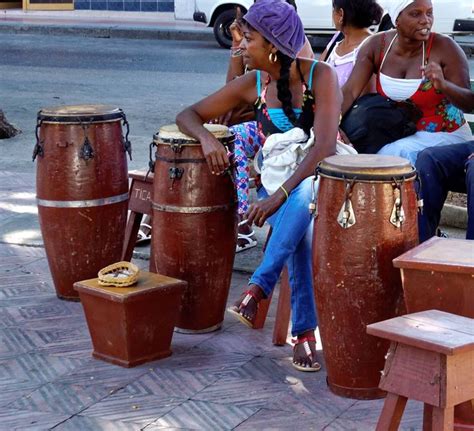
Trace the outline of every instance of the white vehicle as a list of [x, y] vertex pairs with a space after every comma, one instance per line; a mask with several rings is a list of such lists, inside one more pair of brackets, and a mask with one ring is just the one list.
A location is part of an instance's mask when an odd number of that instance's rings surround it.
[[[231, 47], [231, 38], [229, 27], [235, 16], [235, 9], [238, 5], [244, 13], [253, 4], [253, 0], [237, 0], [233, 1], [219, 0], [195, 0], [195, 11], [193, 17], [195, 21], [203, 22], [212, 27], [217, 41], [223, 47]], [[449, 34], [463, 32], [474, 32], [473, 5], [473, 0], [432, 0], [434, 7], [435, 21], [433, 31]], [[334, 33], [335, 29], [332, 20], [332, 0], [296, 0], [299, 15], [303, 22], [306, 33], [313, 35]], [[388, 0], [381, 0], [380, 5], [388, 4]], [[385, 18], [380, 28], [385, 30]]]

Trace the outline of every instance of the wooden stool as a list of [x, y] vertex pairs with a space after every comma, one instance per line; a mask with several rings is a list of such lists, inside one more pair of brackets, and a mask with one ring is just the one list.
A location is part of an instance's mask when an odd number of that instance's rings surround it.
[[408, 398], [424, 402], [423, 431], [445, 431], [453, 429], [454, 415], [454, 406], [474, 398], [474, 323], [472, 319], [436, 310], [431, 310], [411, 314], [368, 325], [367, 330], [368, 334], [388, 339], [392, 341], [386, 360], [379, 387], [388, 392], [376, 429], [380, 431], [390, 431], [398, 429], [405, 406]]
[[137, 284], [129, 287], [110, 287], [100, 286], [97, 278], [78, 282], [73, 285], [79, 294], [86, 318], [94, 349], [93, 357], [126, 367], [131, 367], [171, 355], [170, 346], [174, 328], [180, 309], [182, 293], [186, 286], [186, 282], [150, 272], [142, 271], [139, 275]]
[[122, 260], [127, 261], [131, 260], [142, 218], [144, 214], [148, 215], [152, 215], [152, 210], [151, 206], [153, 189], [153, 183], [154, 175], [150, 172], [147, 177], [147, 171], [137, 170], [135, 171], [129, 171], [128, 175], [131, 180], [129, 195], [129, 207], [130, 213], [126, 227], [124, 244], [122, 252]]

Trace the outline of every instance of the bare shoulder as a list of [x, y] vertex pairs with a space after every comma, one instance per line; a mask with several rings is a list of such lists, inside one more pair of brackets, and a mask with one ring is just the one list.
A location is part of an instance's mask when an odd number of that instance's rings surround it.
[[461, 65], [462, 64], [467, 64], [467, 58], [464, 52], [461, 48], [453, 39], [448, 36], [434, 32], [433, 36], [432, 49], [431, 47], [430, 59], [436, 61], [441, 64], [454, 63]]

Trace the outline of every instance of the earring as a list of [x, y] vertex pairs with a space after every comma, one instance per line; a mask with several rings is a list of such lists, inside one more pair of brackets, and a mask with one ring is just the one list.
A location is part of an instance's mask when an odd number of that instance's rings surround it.
[[272, 52], [271, 51], [268, 57], [269, 61], [273, 64], [277, 62], [277, 57], [276, 53]]

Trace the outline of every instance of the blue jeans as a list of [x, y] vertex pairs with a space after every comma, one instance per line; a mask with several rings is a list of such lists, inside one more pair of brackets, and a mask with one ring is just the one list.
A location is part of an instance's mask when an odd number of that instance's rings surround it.
[[420, 152], [427, 148], [465, 142], [472, 140], [472, 134], [468, 124], [467, 123], [455, 131], [450, 133], [446, 132], [436, 132], [432, 133], [425, 131], [418, 131], [415, 134], [388, 144], [382, 147], [377, 154], [384, 155], [398, 156], [408, 159], [414, 167], [419, 152]]
[[[296, 188], [292, 190], [286, 202], [266, 221], [272, 226], [273, 230], [267, 245], [263, 260], [251, 278], [249, 283], [258, 285], [262, 288], [266, 296], [270, 295], [278, 280], [283, 267], [287, 263], [291, 290], [292, 324], [292, 335], [295, 336], [316, 328], [317, 324], [316, 311], [312, 280], [312, 236], [313, 218], [308, 209], [311, 199], [312, 177], [302, 181]], [[259, 200], [269, 196], [262, 186], [258, 192]]]
[[416, 165], [421, 181], [421, 195], [424, 202], [423, 213], [419, 217], [420, 242], [425, 241], [435, 235], [440, 219], [441, 211], [449, 191], [467, 193], [468, 205], [468, 225], [466, 239], [474, 239], [474, 159], [468, 160], [469, 155], [474, 153], [474, 141], [469, 142], [429, 148], [419, 153]]

